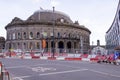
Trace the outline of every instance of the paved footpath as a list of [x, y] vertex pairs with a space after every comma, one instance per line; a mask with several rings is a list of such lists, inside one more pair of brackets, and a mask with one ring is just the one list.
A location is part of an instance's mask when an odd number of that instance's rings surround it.
[[0, 59], [5, 66], [8, 71], [9, 71], [10, 75], [12, 78], [12, 80], [120, 80], [120, 66], [113, 65], [109, 64], [101, 64], [90, 62], [74, 61], [70, 61], [48, 60], [31, 59], [11, 59], [7, 58], [5, 59]]

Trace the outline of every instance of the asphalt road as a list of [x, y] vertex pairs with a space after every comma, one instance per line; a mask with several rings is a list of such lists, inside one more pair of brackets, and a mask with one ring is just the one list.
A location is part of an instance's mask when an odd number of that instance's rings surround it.
[[88, 62], [76, 61], [66, 61], [50, 60], [45, 60], [29, 59], [0, 59], [5, 66], [8, 71], [9, 71], [10, 75], [12, 78], [12, 80], [120, 80], [120, 66], [118, 66], [110, 64], [101, 64]]

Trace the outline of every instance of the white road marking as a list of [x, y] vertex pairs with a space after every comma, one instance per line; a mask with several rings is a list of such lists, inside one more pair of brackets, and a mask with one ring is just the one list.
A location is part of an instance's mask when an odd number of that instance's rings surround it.
[[77, 70], [71, 70], [67, 71], [55, 72], [49, 73], [39, 74], [40, 76], [49, 75], [57, 74], [68, 73], [74, 72], [85, 71], [89, 69], [79, 69]]
[[49, 68], [43, 67], [36, 67], [32, 68], [32, 71], [39, 72], [51, 71], [55, 71], [57, 69], [50, 67]]
[[6, 67], [7, 69], [18, 68], [27, 67], [25, 66], [16, 66], [12, 67]]
[[19, 77], [15, 77], [11, 80], [25, 80]]
[[101, 74], [109, 76], [118, 77], [120, 77], [119, 75], [115, 75], [108, 73], [103, 72], [95, 70], [91, 70], [87, 69], [90, 71]]
[[67, 67], [73, 68], [77, 68], [80, 69], [82, 67], [76, 67], [68, 65], [62, 64], [53, 64], [55, 65]]
[[[19, 68], [27, 68], [31, 69], [31, 67], [32, 67], [44, 65], [55, 65], [68, 67], [73, 68], [82, 68], [80, 67], [75, 67], [63, 64], [39, 64], [37, 65], [29, 65], [29, 67], [27, 66], [18, 66], [10, 67], [6, 67], [6, 69]], [[37, 68], [38, 67], [36, 67], [36, 68]]]
[[[25, 67], [23, 68], [28, 67], [28, 65], [26, 66], [18, 66], [10, 67], [6, 67], [6, 69], [18, 68], [20, 68]], [[29, 65], [29, 67], [31, 67], [43, 65], [52, 65], [50, 64], [39, 64], [37, 65]]]
[[[75, 70], [71, 70], [67, 71], [53, 72], [49, 73], [39, 74], [39, 76], [52, 75], [58, 74], [69, 73], [76, 72], [89, 70], [87, 69], [79, 69]], [[17, 78], [21, 78], [20, 79], [32, 77], [31, 75], [27, 76], [14, 77], [13, 80]]]
[[[29, 66], [14, 66], [12, 67], [6, 67], [6, 69], [19, 68], [28, 67]], [[62, 65], [60, 64], [40, 64], [36, 65], [29, 65], [30, 68], [31, 67], [43, 65]], [[64, 61], [58, 61], [61, 62], [66, 63], [67, 62], [71, 63], [72, 61], [66, 61], [62, 62]], [[70, 67], [71, 66], [65, 65], [66, 67]], [[81, 68], [79, 67], [72, 67], [75, 68]], [[78, 62], [80, 63], [86, 63], [84, 62]], [[76, 62], [75, 62], [73, 61], [74, 63], [78, 63]], [[64, 66], [64, 65], [63, 64], [63, 66]]]

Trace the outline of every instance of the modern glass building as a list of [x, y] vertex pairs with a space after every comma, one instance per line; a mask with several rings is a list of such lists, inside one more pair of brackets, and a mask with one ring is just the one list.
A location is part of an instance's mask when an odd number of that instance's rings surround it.
[[120, 46], [120, 0], [119, 2], [116, 13], [115, 17], [111, 26], [106, 33], [105, 40], [106, 38], [106, 48], [108, 51], [108, 53], [113, 53], [115, 49], [116, 48]]

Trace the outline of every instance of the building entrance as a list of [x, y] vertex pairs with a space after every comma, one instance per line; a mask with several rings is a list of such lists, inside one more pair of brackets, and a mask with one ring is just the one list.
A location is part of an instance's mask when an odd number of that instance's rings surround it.
[[61, 54], [64, 50], [64, 44], [61, 40], [58, 44], [59, 51]]
[[71, 52], [71, 42], [69, 42], [71, 41], [67, 42], [67, 46], [68, 52]]

